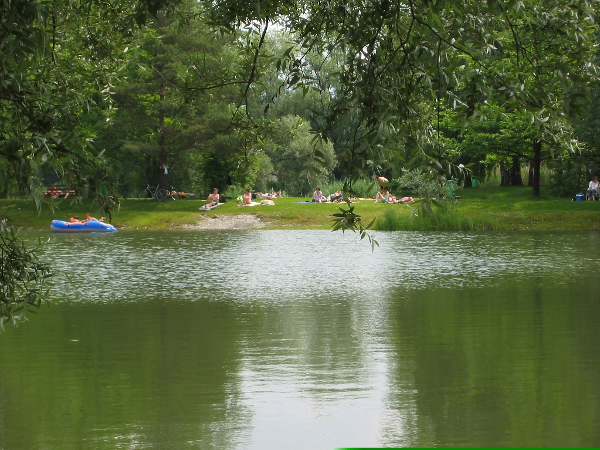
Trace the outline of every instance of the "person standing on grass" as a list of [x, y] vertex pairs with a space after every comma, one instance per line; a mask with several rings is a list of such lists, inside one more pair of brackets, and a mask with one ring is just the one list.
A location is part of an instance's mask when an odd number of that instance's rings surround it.
[[589, 182], [589, 187], [587, 193], [587, 198], [591, 198], [591, 199], [595, 200], [600, 189], [600, 183], [597, 176], [595, 176], [593, 180]]

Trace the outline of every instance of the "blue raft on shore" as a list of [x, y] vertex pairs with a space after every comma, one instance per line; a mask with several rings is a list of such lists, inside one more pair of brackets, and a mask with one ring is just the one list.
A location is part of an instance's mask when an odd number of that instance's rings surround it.
[[82, 223], [73, 223], [60, 220], [53, 220], [50, 227], [53, 232], [64, 233], [91, 232], [113, 232], [118, 230], [112, 225], [97, 221], [90, 221]]

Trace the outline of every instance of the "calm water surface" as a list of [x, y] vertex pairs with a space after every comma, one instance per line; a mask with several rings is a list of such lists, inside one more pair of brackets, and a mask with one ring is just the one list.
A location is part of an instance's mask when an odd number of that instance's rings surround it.
[[369, 446], [600, 446], [600, 257], [600, 233], [376, 233], [381, 246], [371, 253], [369, 245], [350, 234], [315, 231], [185, 232], [154, 233], [133, 231], [104, 235], [53, 235], [33, 232], [25, 236], [46, 240], [40, 254], [60, 272], [51, 290], [58, 303], [29, 316], [29, 321], [0, 335], [0, 449], [212, 449], [322, 449]]

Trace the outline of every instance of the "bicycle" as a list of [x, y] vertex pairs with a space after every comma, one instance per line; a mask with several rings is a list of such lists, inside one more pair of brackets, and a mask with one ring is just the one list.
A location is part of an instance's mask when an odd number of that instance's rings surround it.
[[148, 184], [145, 189], [139, 194], [138, 199], [141, 200], [147, 200], [148, 198], [152, 198], [156, 200], [160, 200], [161, 201], [166, 199], [167, 195], [167, 190], [159, 188], [161, 187], [158, 185], [154, 188]]

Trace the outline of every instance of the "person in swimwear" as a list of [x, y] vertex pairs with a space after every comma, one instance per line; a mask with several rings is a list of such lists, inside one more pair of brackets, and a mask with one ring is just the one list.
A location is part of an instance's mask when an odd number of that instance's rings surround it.
[[380, 199], [384, 204], [386, 201], [386, 190], [384, 186], [380, 186], [380, 188], [376, 195], [375, 202], [376, 204]]
[[220, 199], [220, 196], [217, 188], [214, 188], [212, 193], [208, 195], [207, 200], [209, 200], [213, 206], [219, 203]]
[[98, 222], [103, 222], [105, 218], [103, 217], [102, 217], [99, 219], [97, 219], [89, 215], [91, 214], [87, 213], [85, 222], [95, 221]]
[[250, 191], [250, 189], [246, 189], [244, 194], [243, 197], [243, 203], [237, 206], [248, 206], [252, 204], [252, 194]]
[[317, 187], [316, 190], [313, 195], [312, 202], [316, 202], [318, 203], [325, 202], [326, 200], [321, 191], [319, 187]]

